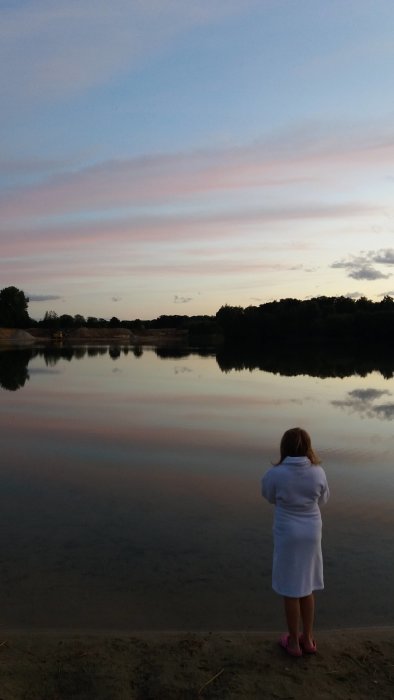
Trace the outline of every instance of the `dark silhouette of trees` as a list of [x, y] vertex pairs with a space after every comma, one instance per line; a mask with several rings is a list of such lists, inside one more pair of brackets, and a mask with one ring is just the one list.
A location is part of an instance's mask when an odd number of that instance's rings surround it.
[[55, 311], [51, 310], [47, 311], [46, 312], [44, 318], [42, 322], [43, 327], [53, 329], [51, 330], [56, 330], [60, 328], [61, 324], [60, 325], [60, 320], [58, 315]]
[[307, 375], [325, 378], [332, 377], [365, 376], [374, 371], [379, 372], [387, 379], [394, 377], [394, 357], [388, 348], [380, 347], [372, 352], [370, 346], [362, 347], [355, 345], [338, 346], [334, 348], [330, 345], [320, 344], [269, 345], [265, 347], [254, 345], [245, 345], [227, 343], [218, 348], [216, 355], [216, 360], [221, 370], [225, 373], [232, 371], [259, 370], [285, 376]]
[[71, 315], [67, 314], [62, 314], [59, 318], [59, 323], [60, 327], [62, 330], [66, 330], [70, 329], [74, 327], [74, 319]]
[[373, 302], [362, 298], [356, 301], [346, 297], [329, 297], [321, 296], [309, 300], [285, 299], [247, 308], [227, 306], [221, 307], [215, 317], [225, 339], [232, 342], [255, 343], [266, 345], [280, 340], [288, 343], [301, 342], [361, 342], [370, 344], [394, 342], [394, 300], [388, 296], [380, 302]]
[[27, 310], [29, 300], [23, 291], [13, 286], [9, 286], [0, 290], [0, 326], [11, 328], [24, 328], [30, 324], [30, 320]]
[[52, 331], [61, 330], [67, 338], [68, 332], [86, 327], [111, 329], [123, 327], [137, 333], [141, 331], [170, 329], [184, 332], [185, 341], [189, 337], [189, 345], [217, 347], [223, 342], [264, 347], [279, 341], [289, 344], [300, 343], [361, 343], [371, 345], [394, 343], [394, 300], [389, 294], [377, 303], [362, 297], [356, 300], [343, 296], [334, 297], [320, 296], [302, 301], [295, 298], [286, 298], [255, 306], [251, 305], [247, 307], [225, 305], [218, 310], [215, 316], [162, 315], [152, 320], [122, 320], [113, 316], [110, 320], [89, 316], [63, 314], [59, 316], [52, 310], [46, 312], [44, 317], [38, 324], [30, 319], [27, 311], [28, 299], [23, 291], [11, 286], [0, 291], [0, 326], [12, 328], [26, 328], [35, 324]]
[[29, 379], [28, 364], [33, 355], [33, 350], [29, 348], [30, 349], [22, 349], [15, 351], [2, 351], [0, 354], [0, 387], [9, 391], [15, 391], [23, 387]]

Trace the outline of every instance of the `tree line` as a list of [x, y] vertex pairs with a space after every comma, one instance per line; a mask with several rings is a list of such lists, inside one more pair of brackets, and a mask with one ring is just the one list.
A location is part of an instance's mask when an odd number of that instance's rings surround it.
[[345, 342], [363, 341], [369, 344], [379, 342], [394, 341], [394, 299], [390, 296], [386, 296], [379, 302], [374, 302], [364, 297], [354, 300], [345, 296], [333, 297], [322, 296], [306, 300], [288, 298], [245, 308], [225, 305], [216, 313], [216, 320], [227, 340], [249, 342], [265, 345], [279, 341], [291, 346], [292, 342], [303, 343], [317, 341], [334, 342], [338, 341]]
[[121, 320], [115, 316], [108, 320], [91, 316], [85, 317], [79, 314], [72, 316], [68, 314], [59, 315], [49, 309], [40, 321], [31, 320], [27, 311], [29, 300], [23, 291], [11, 286], [0, 290], [0, 327], [19, 328], [39, 327], [66, 331], [83, 327], [92, 328], [126, 328], [130, 330], [175, 328], [188, 331], [194, 340], [214, 339], [235, 344], [252, 344], [256, 346], [266, 346], [279, 340], [287, 344], [316, 341], [333, 342], [363, 342], [368, 344], [394, 342], [394, 299], [387, 295], [378, 303], [363, 297], [356, 300], [343, 296], [331, 297], [321, 296], [305, 300], [287, 298], [258, 305], [245, 307], [224, 305], [213, 316], [162, 315], [152, 320]]

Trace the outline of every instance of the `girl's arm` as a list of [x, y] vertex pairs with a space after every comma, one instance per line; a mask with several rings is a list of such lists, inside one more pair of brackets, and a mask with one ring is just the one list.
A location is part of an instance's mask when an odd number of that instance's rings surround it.
[[274, 504], [276, 503], [276, 489], [271, 469], [265, 475], [262, 480], [261, 488], [262, 492], [262, 496], [271, 503]]
[[327, 481], [325, 478], [324, 482], [320, 496], [318, 502], [319, 505], [324, 505], [328, 501], [330, 494], [329, 488], [328, 485]]

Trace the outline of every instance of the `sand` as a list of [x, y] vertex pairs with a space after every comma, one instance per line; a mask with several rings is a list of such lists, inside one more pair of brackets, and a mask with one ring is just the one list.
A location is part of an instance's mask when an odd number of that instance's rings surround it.
[[225, 699], [310, 700], [375, 700], [391, 700], [394, 696], [394, 628], [370, 628], [355, 630], [325, 631], [317, 634], [318, 654], [297, 659], [290, 658], [277, 644], [278, 635], [273, 633], [230, 632], [210, 633], [103, 633], [97, 634], [61, 632], [22, 633], [1, 631], [0, 644], [0, 700], [185, 700], [217, 698]]

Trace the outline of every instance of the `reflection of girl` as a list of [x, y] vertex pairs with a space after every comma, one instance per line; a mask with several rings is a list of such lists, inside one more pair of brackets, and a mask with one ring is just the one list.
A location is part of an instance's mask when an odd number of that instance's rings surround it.
[[[319, 505], [326, 503], [330, 494], [324, 470], [319, 466], [319, 460], [312, 447], [310, 438], [307, 432], [300, 428], [293, 428], [284, 433], [280, 446], [280, 461], [265, 474], [262, 481], [262, 494], [271, 503], [275, 504], [275, 509], [273, 530], [274, 542], [272, 584], [274, 591], [283, 596], [288, 632], [282, 636], [279, 643], [291, 656], [300, 656], [304, 653], [316, 653], [316, 644], [313, 638], [314, 604], [313, 590], [323, 589], [323, 567], [321, 545], [321, 533], [322, 525]], [[301, 619], [303, 627], [303, 634], [299, 635]]]

